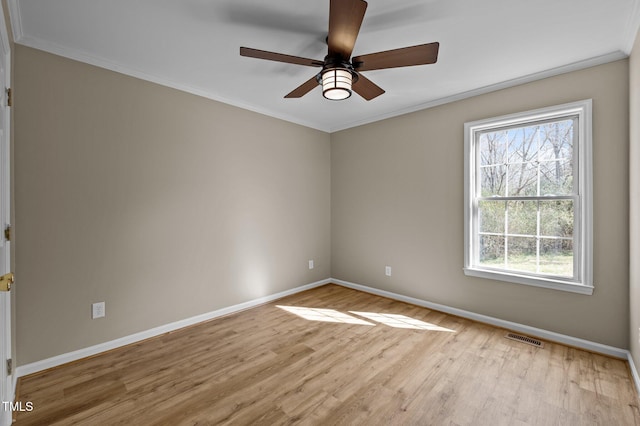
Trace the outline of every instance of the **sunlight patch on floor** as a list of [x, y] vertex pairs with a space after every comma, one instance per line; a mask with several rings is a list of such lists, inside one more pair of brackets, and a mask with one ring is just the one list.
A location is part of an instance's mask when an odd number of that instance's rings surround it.
[[279, 308], [296, 315], [306, 320], [337, 323], [342, 323], [375, 326], [376, 324], [357, 317], [363, 317], [375, 322], [395, 328], [449, 332], [455, 332], [455, 330], [450, 329], [409, 317], [404, 315], [384, 313], [349, 311], [351, 315], [332, 309], [302, 307], [298, 306], [293, 306], [275, 305]]
[[338, 311], [331, 309], [310, 308], [306, 307], [286, 306], [277, 305], [277, 307], [303, 318], [312, 321], [316, 321], [353, 324], [375, 326], [375, 324], [366, 321]]
[[398, 328], [417, 329], [434, 331], [455, 332], [455, 330], [450, 329], [416, 319], [404, 315], [383, 313], [360, 312], [352, 311], [348, 311], [352, 314], [364, 317], [376, 322], [382, 323], [391, 327]]

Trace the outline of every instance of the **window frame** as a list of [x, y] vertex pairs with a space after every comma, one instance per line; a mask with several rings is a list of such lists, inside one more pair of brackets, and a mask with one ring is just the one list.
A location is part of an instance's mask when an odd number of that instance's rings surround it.
[[[465, 151], [464, 178], [464, 275], [591, 295], [594, 289], [592, 266], [593, 255], [592, 190], [592, 99], [579, 101], [464, 123], [464, 147]], [[478, 133], [501, 129], [511, 126], [522, 127], [542, 121], [563, 118], [577, 116], [577, 146], [573, 146], [574, 154], [574, 178], [577, 182], [574, 197], [574, 251], [575, 277], [571, 278], [554, 277], [481, 266], [477, 260], [479, 243], [478, 216], [477, 185], [478, 179]]]

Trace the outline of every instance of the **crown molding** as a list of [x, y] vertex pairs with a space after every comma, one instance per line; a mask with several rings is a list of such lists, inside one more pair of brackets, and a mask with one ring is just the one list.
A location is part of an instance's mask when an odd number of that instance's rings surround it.
[[535, 73], [487, 86], [438, 99], [399, 110], [371, 117], [364, 120], [349, 123], [342, 126], [330, 129], [330, 133], [343, 130], [414, 112], [431, 108], [469, 98], [508, 88], [521, 85], [543, 79], [608, 63], [627, 58], [629, 55], [622, 51], [615, 51], [610, 53]]
[[18, 44], [91, 65], [171, 88], [250, 111], [306, 127], [326, 132], [330, 130], [310, 121], [304, 120], [285, 114], [276, 114], [269, 110], [228, 98], [198, 87], [186, 84], [122, 65], [118, 63], [75, 49], [71, 49], [39, 38], [24, 36], [15, 40]]
[[[539, 80], [627, 58], [629, 56], [627, 52], [620, 50], [550, 69], [445, 97], [382, 114], [351, 122], [338, 126], [323, 126], [316, 123], [286, 114], [275, 113], [271, 110], [225, 97], [202, 88], [193, 86], [128, 67], [112, 61], [75, 49], [70, 48], [38, 38], [23, 35], [18, 0], [8, 0], [15, 43], [116, 72], [178, 90], [278, 119], [328, 133], [332, 133], [423, 110]], [[640, 0], [634, 0], [634, 7], [632, 17], [627, 26], [627, 33], [631, 27], [636, 31], [640, 25]], [[631, 38], [629, 52], [636, 38]]]

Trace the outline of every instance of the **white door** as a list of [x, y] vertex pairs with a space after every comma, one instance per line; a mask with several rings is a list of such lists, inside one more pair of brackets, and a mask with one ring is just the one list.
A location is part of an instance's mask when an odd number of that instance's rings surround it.
[[[4, 18], [4, 11], [0, 2], [0, 88], [1, 92], [0, 101], [0, 275], [8, 273], [11, 267], [10, 256], [10, 242], [6, 240], [4, 232], [10, 221], [10, 167], [9, 108], [7, 104], [7, 93], [6, 88], [10, 87], [10, 46]], [[12, 402], [14, 397], [13, 374], [9, 374], [7, 367], [7, 361], [11, 356], [11, 301], [10, 292], [0, 291], [0, 396], [2, 403], [0, 407], [0, 426], [9, 425], [11, 421], [11, 411], [8, 403]]]

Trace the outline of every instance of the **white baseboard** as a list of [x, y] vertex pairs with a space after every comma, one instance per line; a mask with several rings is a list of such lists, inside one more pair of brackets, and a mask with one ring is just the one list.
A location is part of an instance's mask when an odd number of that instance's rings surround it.
[[464, 310], [405, 296], [387, 291], [361, 285], [341, 280], [334, 279], [330, 282], [346, 287], [427, 308], [499, 327], [514, 331], [517, 331], [535, 337], [602, 354], [622, 359], [628, 359], [628, 351], [626, 350], [566, 335], [517, 323], [496, 318]]
[[67, 363], [91, 356], [160, 335], [182, 328], [219, 317], [251, 308], [297, 293], [333, 282], [330, 278], [312, 283], [235, 305], [168, 324], [96, 345], [17, 367], [15, 373], [16, 379]]
[[431, 302], [337, 279], [326, 279], [228, 307], [168, 324], [79, 350], [49, 358], [21, 366], [16, 369], [14, 377], [14, 390], [17, 378], [32, 374], [70, 362], [91, 356], [120, 347], [205, 321], [251, 308], [290, 295], [331, 283], [400, 301], [469, 319], [552, 341], [598, 353], [622, 359], [628, 360], [635, 384], [640, 395], [640, 378], [629, 351], [622, 349], [562, 334], [521, 324]]
[[628, 357], [627, 357], [631, 373], [638, 395], [640, 395], [640, 377], [636, 368], [631, 352], [627, 351], [627, 353]]

